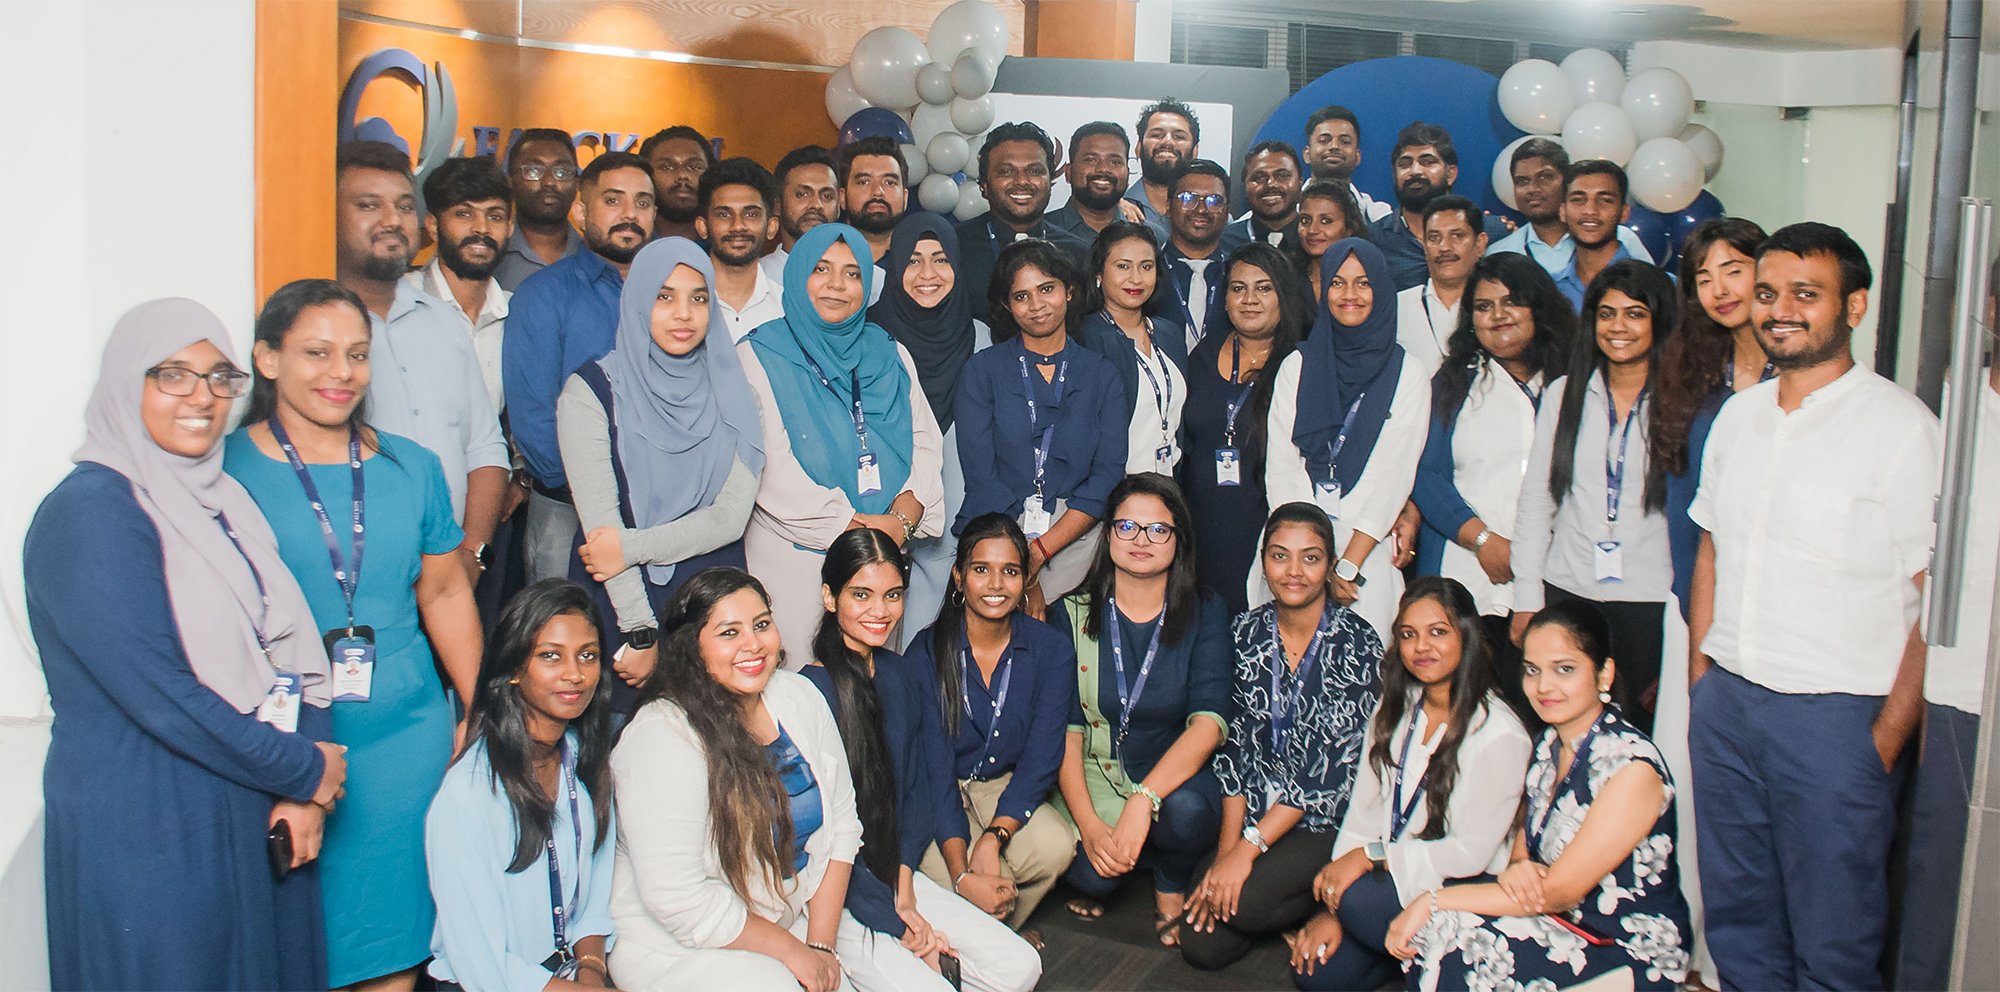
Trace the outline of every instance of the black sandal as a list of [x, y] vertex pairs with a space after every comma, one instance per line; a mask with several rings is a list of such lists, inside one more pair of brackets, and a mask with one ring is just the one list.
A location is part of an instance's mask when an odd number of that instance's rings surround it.
[[1102, 918], [1105, 913], [1105, 906], [1096, 900], [1085, 897], [1079, 897], [1067, 901], [1064, 905], [1065, 909], [1078, 918], [1088, 922], [1094, 922]]

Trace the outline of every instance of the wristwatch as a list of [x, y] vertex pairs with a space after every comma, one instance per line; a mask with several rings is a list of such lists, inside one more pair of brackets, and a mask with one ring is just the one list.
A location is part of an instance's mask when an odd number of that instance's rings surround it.
[[1382, 870], [1386, 865], [1386, 847], [1380, 840], [1366, 843], [1364, 850], [1364, 856], [1370, 861], [1370, 871]]
[[1360, 569], [1358, 565], [1349, 559], [1341, 558], [1335, 563], [1334, 572], [1335, 576], [1344, 581], [1355, 582], [1359, 579]]
[[1241, 834], [1243, 840], [1253, 846], [1261, 853], [1268, 853], [1269, 845], [1264, 839], [1259, 828], [1256, 824], [1249, 824], [1244, 827]]
[[653, 648], [657, 645], [658, 635], [658, 627], [647, 627], [627, 632], [623, 636], [628, 647], [639, 650], [648, 650]]
[[472, 553], [482, 572], [491, 566], [491, 548], [489, 543], [483, 542], [471, 547], [461, 545], [461, 549]]
[[1013, 832], [1003, 826], [989, 825], [982, 833], [994, 836], [998, 842], [1000, 852], [1004, 855], [1013, 837]]
[[1492, 536], [1492, 530], [1483, 528], [1474, 539], [1472, 543], [1472, 549], [1476, 551], [1481, 550], [1486, 546]]

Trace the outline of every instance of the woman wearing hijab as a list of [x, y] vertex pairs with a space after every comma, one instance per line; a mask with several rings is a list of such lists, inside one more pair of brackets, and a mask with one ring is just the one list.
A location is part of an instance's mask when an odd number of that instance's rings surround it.
[[[954, 521], [965, 497], [965, 481], [958, 457], [954, 415], [960, 372], [972, 354], [992, 345], [990, 328], [974, 316], [973, 300], [956, 273], [961, 257], [954, 228], [934, 213], [919, 211], [907, 215], [897, 224], [882, 264], [885, 276], [880, 299], [868, 309], [868, 319], [888, 333], [913, 359], [917, 380], [941, 431], [945, 521]], [[905, 602], [910, 616], [934, 617], [946, 594], [954, 552], [952, 543], [942, 537], [917, 539], [908, 549], [912, 567]]]
[[627, 715], [657, 656], [658, 615], [681, 581], [709, 566], [745, 564], [742, 537], [751, 513], [764, 461], [762, 423], [719, 308], [713, 305], [713, 272], [708, 255], [683, 237], [649, 243], [635, 258], [621, 291], [620, 318], [612, 352], [572, 374], [557, 404], [558, 441], [580, 518], [580, 545], [570, 578], [595, 592], [605, 655], [619, 678], [610, 685], [614, 712]]
[[[1333, 522], [1339, 555], [1333, 570], [1334, 596], [1374, 626], [1386, 645], [1404, 581], [1392, 561], [1398, 548], [1376, 549], [1387, 538], [1411, 491], [1429, 427], [1430, 385], [1420, 364], [1407, 361], [1396, 339], [1396, 310], [1388, 265], [1378, 248], [1358, 237], [1338, 241], [1320, 258], [1320, 302], [1313, 330], [1298, 350], [1280, 364], [1268, 417], [1266, 491], [1272, 506], [1302, 499], [1319, 505]], [[1260, 574], [1252, 574], [1249, 600], [1253, 607], [1271, 598]]]
[[[865, 239], [850, 225], [821, 223], [802, 236], [787, 257], [783, 292], [785, 317], [760, 326], [736, 346], [746, 377], [761, 406], [766, 462], [744, 546], [750, 572], [766, 584], [783, 643], [808, 646], [823, 609], [818, 578], [827, 546], [847, 529], [870, 527], [883, 531], [905, 547], [912, 538], [938, 536], [944, 527], [942, 437], [911, 354], [879, 326], [868, 323], [863, 309], [875, 271]], [[788, 660], [794, 670], [806, 662], [804, 657]]]
[[[43, 501], [25, 537], [26, 606], [56, 715], [45, 764], [45, 870], [51, 986], [58, 988], [324, 989], [327, 975], [316, 858], [326, 810], [332, 807], [346, 775], [344, 748], [329, 744], [329, 666], [309, 606], [281, 558], [270, 526], [243, 487], [223, 473], [220, 446], [233, 402], [249, 387], [221, 321], [193, 300], [165, 298], [133, 308], [114, 327], [86, 413], [86, 439], [70, 475]], [[274, 865], [267, 833], [288, 834], [291, 857]]]

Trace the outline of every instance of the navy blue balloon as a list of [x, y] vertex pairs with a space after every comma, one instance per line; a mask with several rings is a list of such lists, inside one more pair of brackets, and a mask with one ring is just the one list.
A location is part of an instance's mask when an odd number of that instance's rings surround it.
[[1674, 255], [1679, 256], [1687, 239], [1698, 226], [1704, 222], [1725, 216], [1724, 205], [1710, 192], [1704, 189], [1689, 206], [1668, 217], [1672, 236], [1672, 250]]
[[1635, 203], [1630, 206], [1630, 215], [1624, 226], [1635, 233], [1656, 264], [1663, 265], [1675, 252], [1676, 244], [1671, 223], [1668, 217], [1641, 205]]
[[871, 137], [890, 137], [899, 144], [913, 144], [913, 137], [909, 124], [893, 111], [878, 107], [868, 107], [854, 113], [841, 126], [838, 145], [843, 147], [861, 139]]

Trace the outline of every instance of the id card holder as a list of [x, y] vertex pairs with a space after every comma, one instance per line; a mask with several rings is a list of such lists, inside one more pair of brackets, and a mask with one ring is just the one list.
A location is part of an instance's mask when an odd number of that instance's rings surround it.
[[283, 732], [292, 733], [297, 732], [299, 710], [302, 697], [302, 679], [297, 673], [278, 672], [273, 685], [257, 710], [257, 719]]
[[1021, 525], [1024, 532], [1031, 540], [1047, 532], [1052, 525], [1051, 514], [1045, 506], [1042, 496], [1031, 495], [1024, 499]]
[[325, 633], [325, 641], [332, 668], [331, 686], [334, 702], [367, 702], [372, 694], [372, 675], [376, 657], [375, 633], [371, 627], [362, 625], [349, 628], [337, 628]]
[[555, 978], [567, 981], [575, 979], [579, 969], [579, 959], [572, 954], [561, 951], [554, 951], [542, 962], [542, 966], [552, 974]]
[[881, 476], [877, 457], [873, 452], [865, 450], [859, 453], [857, 460], [857, 491], [859, 495], [870, 495], [881, 492]]
[[1342, 494], [1338, 481], [1329, 479], [1316, 482], [1314, 488], [1314, 502], [1326, 513], [1331, 521], [1339, 520]]
[[1156, 448], [1155, 453], [1156, 472], [1167, 475], [1172, 475], [1172, 445], [1164, 444]]
[[1215, 462], [1216, 482], [1218, 486], [1241, 486], [1241, 466], [1239, 449], [1232, 447], [1223, 447], [1215, 450]]
[[1594, 545], [1593, 560], [1596, 582], [1622, 582], [1622, 543], [1614, 540], [1603, 540]]

